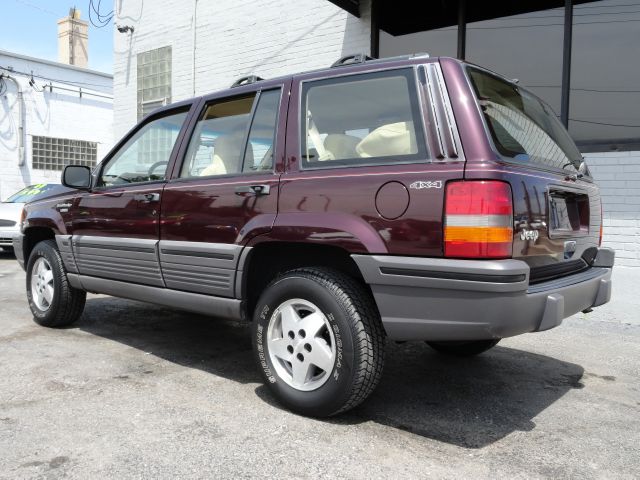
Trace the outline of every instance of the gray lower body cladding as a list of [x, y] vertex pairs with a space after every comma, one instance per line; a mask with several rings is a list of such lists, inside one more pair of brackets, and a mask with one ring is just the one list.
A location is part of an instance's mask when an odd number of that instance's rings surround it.
[[508, 337], [524, 333], [545, 330], [559, 325], [563, 319], [581, 311], [608, 302], [611, 294], [612, 250], [601, 249], [599, 266], [574, 275], [529, 286], [529, 265], [517, 260], [481, 261], [359, 255], [353, 256], [372, 291], [388, 336], [395, 340], [473, 340]]
[[243, 247], [239, 245], [222, 244], [202, 242], [189, 242], [119, 237], [110, 237], [75, 235], [57, 235], [56, 240], [66, 268], [68, 272], [87, 276], [184, 291], [226, 297], [234, 297], [237, 265]]
[[135, 284], [103, 278], [91, 277], [68, 273], [67, 276], [71, 285], [76, 288], [99, 293], [146, 302], [215, 317], [240, 320], [242, 316], [241, 301], [237, 299], [218, 297], [145, 285]]
[[[156, 249], [158, 241], [151, 239], [73, 235], [71, 239], [71, 246], [68, 257], [72, 260], [75, 258], [76, 271], [82, 275], [99, 277], [128, 282], [158, 286], [164, 286]], [[68, 272], [73, 272], [73, 262], [68, 260], [65, 250], [60, 249]], [[56, 236], [59, 248], [63, 246], [65, 239]]]
[[241, 319], [241, 300], [233, 298], [239, 260], [243, 247], [238, 245], [220, 244], [201, 242], [188, 242], [114, 237], [57, 235], [56, 240], [63, 259], [69, 280], [74, 287], [88, 291], [157, 304], [218, 317]]

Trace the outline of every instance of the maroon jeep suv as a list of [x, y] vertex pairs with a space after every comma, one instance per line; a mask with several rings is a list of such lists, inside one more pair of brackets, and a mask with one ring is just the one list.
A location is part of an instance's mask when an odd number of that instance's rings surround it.
[[27, 274], [27, 298], [37, 324], [61, 328], [79, 319], [88, 291], [160, 304], [221, 318], [251, 321], [255, 358], [264, 381], [283, 405], [302, 414], [330, 416], [359, 405], [381, 380], [386, 338], [398, 341], [424, 341], [441, 353], [464, 356], [480, 354], [506, 337], [553, 328], [570, 315], [604, 304], [610, 299], [614, 251], [601, 247], [602, 219], [600, 194], [580, 153], [550, 107], [526, 89], [490, 71], [458, 60], [417, 55], [381, 61], [357, 56], [342, 59], [328, 69], [268, 80], [246, 76], [227, 90], [169, 105], [149, 114], [120, 141], [93, 172], [83, 166], [67, 166], [62, 182], [75, 190], [27, 204], [22, 215], [22, 235], [15, 240], [15, 251]]

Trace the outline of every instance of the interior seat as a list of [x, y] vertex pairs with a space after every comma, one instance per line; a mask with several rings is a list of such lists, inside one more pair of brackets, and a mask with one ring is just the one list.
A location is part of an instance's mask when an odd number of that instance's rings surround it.
[[[220, 136], [215, 140], [211, 164], [204, 168], [199, 174], [199, 176], [221, 175], [235, 173], [239, 173], [242, 169], [242, 156], [245, 138], [244, 135], [234, 133]], [[247, 150], [246, 160], [249, 164], [253, 164], [253, 150], [250, 144]]]
[[358, 154], [356, 150], [357, 145], [360, 143], [361, 139], [354, 136], [343, 134], [328, 134], [324, 141], [324, 148], [332, 155], [332, 159], [345, 159], [358, 158]]
[[356, 151], [359, 157], [381, 157], [414, 154], [418, 152], [414, 126], [413, 122], [398, 122], [383, 125], [375, 129], [361, 140], [356, 147]]

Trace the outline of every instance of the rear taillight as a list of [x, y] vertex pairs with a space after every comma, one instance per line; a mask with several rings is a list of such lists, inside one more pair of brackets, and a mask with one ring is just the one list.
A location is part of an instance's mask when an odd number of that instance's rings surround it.
[[444, 253], [446, 257], [479, 258], [506, 258], [512, 256], [513, 229], [513, 210], [511, 189], [509, 184], [499, 181], [486, 181], [456, 181], [448, 183], [446, 188], [444, 226]]

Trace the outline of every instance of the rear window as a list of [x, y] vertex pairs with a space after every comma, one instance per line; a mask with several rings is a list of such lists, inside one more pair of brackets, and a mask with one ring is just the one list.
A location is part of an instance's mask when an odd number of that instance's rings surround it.
[[497, 149], [503, 156], [517, 163], [530, 164], [546, 168], [576, 171], [582, 162], [582, 157], [570, 136], [553, 111], [549, 106], [527, 91], [484, 71], [468, 67], [469, 76], [487, 125]]
[[353, 75], [303, 83], [301, 124], [302, 138], [302, 165], [306, 168], [318, 168], [425, 161], [427, 156], [413, 71], [408, 69]]

